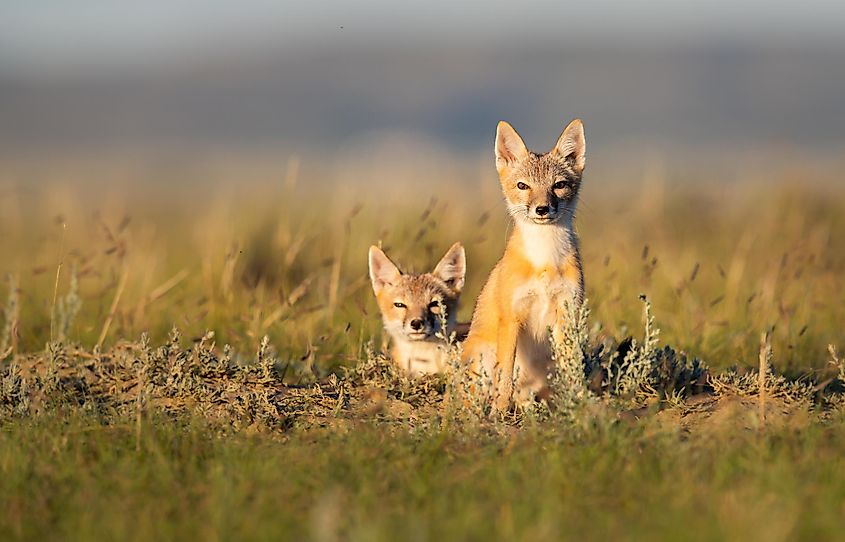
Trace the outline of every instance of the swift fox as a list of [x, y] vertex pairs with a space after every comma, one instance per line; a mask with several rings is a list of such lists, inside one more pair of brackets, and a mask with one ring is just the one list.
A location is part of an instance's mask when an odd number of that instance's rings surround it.
[[[464, 248], [456, 242], [447, 252], [431, 273], [418, 274], [404, 274], [376, 245], [369, 248], [369, 272], [373, 288], [383, 319], [385, 329], [392, 339], [393, 345], [391, 354], [395, 363], [412, 377], [424, 373], [435, 373], [445, 371], [449, 362], [444, 339], [454, 331], [459, 332], [455, 319], [460, 294], [465, 278], [466, 262]], [[442, 329], [442, 322], [446, 322], [446, 329]]]
[[572, 227], [585, 160], [585, 138], [581, 121], [576, 119], [567, 126], [552, 150], [544, 154], [531, 153], [511, 125], [503, 121], [498, 124], [495, 145], [496, 164], [508, 211], [515, 223], [503, 256], [492, 271], [477, 301], [468, 336], [464, 344], [463, 358], [476, 371], [492, 379], [494, 406], [497, 410], [507, 409], [513, 397], [515, 378], [518, 401], [526, 401], [533, 393], [542, 395], [547, 392], [547, 384], [553, 361], [549, 330], [558, 338], [567, 314], [566, 305], [581, 304], [583, 297], [583, 278], [578, 239]]

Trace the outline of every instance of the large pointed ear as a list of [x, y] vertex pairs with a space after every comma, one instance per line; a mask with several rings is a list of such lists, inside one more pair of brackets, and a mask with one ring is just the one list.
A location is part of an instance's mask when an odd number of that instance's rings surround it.
[[395, 282], [401, 276], [401, 272], [397, 266], [391, 261], [387, 257], [382, 250], [375, 246], [371, 246], [369, 250], [369, 272], [373, 288], [375, 294], [378, 295], [384, 287]]
[[446, 284], [456, 292], [460, 292], [465, 284], [466, 262], [465, 251], [461, 243], [454, 243], [441, 260], [437, 264], [432, 274], [444, 281]]
[[580, 175], [583, 171], [585, 164], [585, 139], [583, 125], [580, 119], [575, 119], [565, 128], [554, 148], [552, 152], [565, 160], [571, 160], [575, 169], [576, 173]]
[[504, 121], [499, 121], [497, 128], [495, 146], [496, 166], [499, 171], [512, 166], [527, 157], [529, 152], [522, 139], [510, 124]]

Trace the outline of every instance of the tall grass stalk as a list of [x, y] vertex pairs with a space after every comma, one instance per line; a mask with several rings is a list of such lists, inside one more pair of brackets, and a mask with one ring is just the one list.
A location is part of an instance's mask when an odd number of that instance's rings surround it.
[[767, 388], [766, 383], [770, 368], [772, 356], [772, 350], [768, 332], [762, 332], [760, 340], [759, 361], [758, 384], [758, 416], [760, 428], [764, 430], [766, 423], [766, 402]]
[[108, 333], [110, 327], [116, 313], [119, 302], [125, 288], [128, 279], [129, 269], [128, 265], [124, 264], [114, 297], [108, 313], [105, 320], [96, 344], [96, 349], [99, 350], [102, 346]]
[[4, 321], [3, 329], [0, 335], [0, 360], [4, 359], [15, 352], [17, 341], [17, 331], [19, 316], [19, 307], [20, 305], [18, 287], [18, 279], [10, 273], [7, 278], [9, 286], [9, 292], [6, 304], [3, 311]]
[[52, 302], [51, 307], [50, 332], [50, 341], [51, 345], [55, 341], [55, 336], [54, 332], [56, 316], [56, 310], [58, 295], [58, 291], [61, 273], [64, 263], [64, 249], [67, 226], [65, 222], [63, 223], [58, 255], [58, 260], [54, 285]]

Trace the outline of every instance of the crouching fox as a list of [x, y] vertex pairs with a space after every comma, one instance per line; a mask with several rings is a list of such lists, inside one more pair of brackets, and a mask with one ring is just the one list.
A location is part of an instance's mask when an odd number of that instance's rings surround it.
[[454, 243], [431, 273], [417, 274], [404, 274], [378, 247], [372, 246], [369, 250], [369, 274], [385, 328], [392, 341], [392, 357], [395, 363], [410, 376], [443, 372], [448, 368], [448, 352], [445, 338], [454, 333], [461, 334], [461, 327], [455, 320], [461, 290], [464, 286], [466, 266], [465, 251], [459, 243]]

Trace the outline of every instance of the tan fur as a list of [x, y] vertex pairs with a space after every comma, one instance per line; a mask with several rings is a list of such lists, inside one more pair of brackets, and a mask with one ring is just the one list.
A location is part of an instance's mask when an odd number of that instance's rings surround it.
[[[458, 329], [455, 320], [461, 290], [464, 283], [466, 266], [464, 248], [456, 242], [440, 261], [432, 272], [418, 275], [402, 273], [399, 269], [379, 248], [372, 246], [369, 250], [369, 264], [370, 276], [377, 302], [382, 315], [385, 329], [392, 339], [392, 358], [397, 365], [411, 376], [427, 373], [444, 372], [448, 366], [448, 355], [444, 338]], [[442, 329], [442, 319], [446, 320], [446, 330]]]
[[516, 398], [521, 401], [545, 392], [554, 361], [548, 329], [559, 335], [565, 321], [567, 304], [582, 302], [584, 288], [578, 241], [573, 224], [584, 161], [585, 142], [581, 120], [574, 120], [568, 125], [551, 151], [541, 155], [530, 152], [514, 129], [504, 121], [499, 123], [496, 140], [496, 164], [508, 210], [514, 220], [514, 230], [508, 241], [504, 254], [491, 273], [477, 301], [469, 334], [464, 345], [464, 360], [472, 365], [474, 370], [489, 377], [493, 385], [494, 406], [498, 409], [506, 409], [514, 396], [514, 380], [516, 376]]

